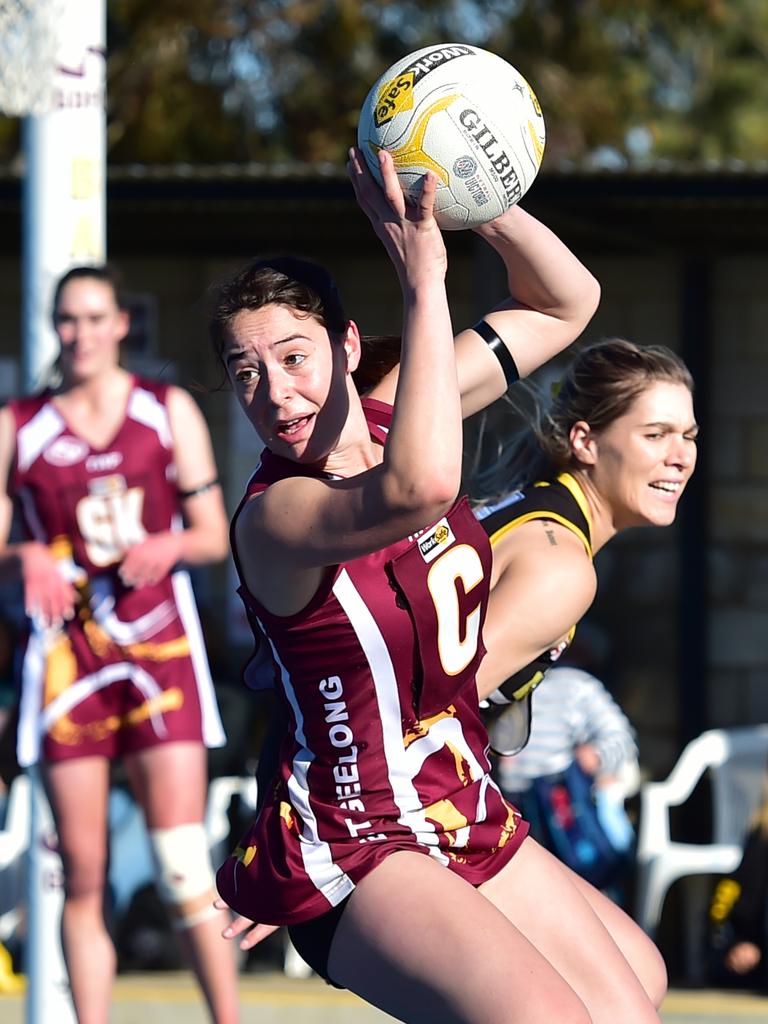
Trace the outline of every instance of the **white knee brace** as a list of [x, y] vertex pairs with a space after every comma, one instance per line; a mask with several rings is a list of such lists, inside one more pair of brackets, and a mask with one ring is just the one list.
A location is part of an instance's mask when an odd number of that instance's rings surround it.
[[[219, 913], [213, 906], [214, 880], [206, 835], [202, 822], [163, 829], [149, 829], [149, 837], [156, 869], [156, 883], [159, 894], [165, 903], [176, 910], [175, 928], [188, 928]], [[210, 900], [200, 906], [201, 898], [210, 896]]]

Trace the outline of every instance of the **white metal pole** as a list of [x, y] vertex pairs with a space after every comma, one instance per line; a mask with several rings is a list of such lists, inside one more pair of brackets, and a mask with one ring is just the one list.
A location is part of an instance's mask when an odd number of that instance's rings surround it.
[[27, 996], [26, 1003], [26, 1019], [29, 1024], [47, 1024], [54, 1021], [58, 1024], [76, 1024], [68, 978], [61, 947], [60, 922], [63, 899], [62, 863], [57, 848], [57, 839], [51, 811], [43, 789], [39, 768], [35, 766], [27, 770], [30, 782], [31, 820], [28, 880], [28, 931], [26, 951]]
[[[23, 128], [26, 168], [22, 208], [22, 388], [30, 392], [43, 385], [58, 350], [51, 324], [51, 302], [55, 280], [72, 265], [104, 262], [106, 251], [106, 124], [105, 117], [106, 33], [105, 0], [65, 0], [55, 91], [55, 106], [50, 112], [26, 119]], [[63, 903], [62, 870], [52, 819], [37, 769], [30, 771], [32, 822], [28, 879], [28, 932], [26, 952], [27, 991], [26, 1024], [76, 1024], [60, 942], [60, 920]]]
[[51, 327], [50, 306], [55, 280], [73, 264], [104, 262], [106, 251], [106, 124], [105, 120], [106, 40], [105, 0], [66, 0], [64, 16], [61, 20], [61, 47], [56, 78], [55, 107], [48, 113], [24, 119], [23, 134], [26, 163], [22, 208], [22, 386], [25, 391], [36, 390], [43, 382], [56, 356], [57, 344]]

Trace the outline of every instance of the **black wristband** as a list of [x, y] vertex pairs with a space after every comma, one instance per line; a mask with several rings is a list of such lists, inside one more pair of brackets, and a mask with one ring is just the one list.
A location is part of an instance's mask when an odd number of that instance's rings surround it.
[[214, 478], [214, 479], [194, 489], [185, 491], [178, 490], [179, 497], [184, 500], [203, 494], [219, 484], [219, 478]]
[[486, 320], [481, 320], [471, 328], [481, 336], [496, 357], [502, 369], [508, 387], [510, 387], [520, 379], [520, 375], [513, 357], [506, 345], [493, 328]]

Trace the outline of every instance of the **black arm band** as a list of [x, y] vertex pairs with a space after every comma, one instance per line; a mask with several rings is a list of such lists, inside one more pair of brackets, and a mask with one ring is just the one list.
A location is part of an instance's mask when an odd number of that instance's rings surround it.
[[513, 357], [504, 342], [486, 320], [480, 320], [472, 329], [481, 336], [496, 357], [503, 371], [508, 388], [520, 379], [520, 375]]
[[210, 490], [219, 484], [218, 478], [214, 478], [214, 479], [194, 489], [185, 491], [178, 490], [179, 497], [184, 500], [203, 494]]

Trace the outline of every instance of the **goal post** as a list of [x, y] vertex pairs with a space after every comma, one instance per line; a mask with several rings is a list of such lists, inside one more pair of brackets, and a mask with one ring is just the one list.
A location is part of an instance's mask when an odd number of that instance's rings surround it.
[[50, 309], [54, 281], [73, 264], [103, 262], [106, 254], [106, 27], [105, 0], [0, 0], [0, 109], [8, 115], [23, 117], [22, 131], [24, 166], [22, 205], [21, 383], [24, 391], [34, 391], [43, 384], [56, 357], [57, 345], [51, 324]]
[[[20, 382], [25, 393], [45, 385], [58, 351], [51, 321], [51, 303], [55, 280], [73, 265], [103, 263], [106, 253], [106, 0], [0, 0], [0, 113], [21, 118], [24, 167], [22, 207]], [[60, 942], [60, 918], [63, 901], [62, 871], [52, 819], [41, 781], [39, 767], [30, 770], [31, 828], [28, 864], [28, 926], [25, 961], [27, 979], [26, 1024], [76, 1024]]]

